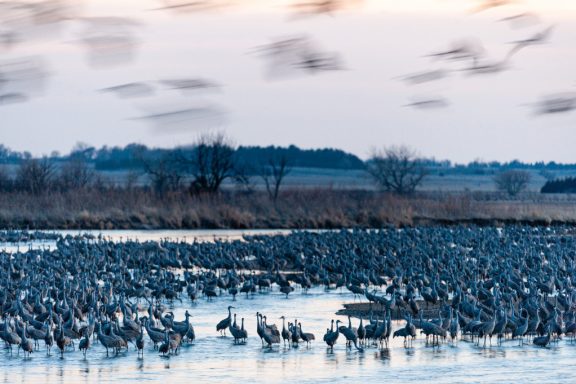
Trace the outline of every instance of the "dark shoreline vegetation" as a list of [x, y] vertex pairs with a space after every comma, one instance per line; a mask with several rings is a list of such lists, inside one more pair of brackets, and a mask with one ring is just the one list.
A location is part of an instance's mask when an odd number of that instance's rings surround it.
[[484, 225], [503, 223], [523, 223], [537, 225], [576, 223], [576, 198], [561, 192], [572, 191], [575, 178], [570, 176], [576, 166], [551, 163], [490, 163], [472, 162], [465, 166], [423, 158], [405, 146], [374, 149], [370, 158], [364, 162], [356, 156], [337, 149], [304, 150], [297, 147], [238, 147], [224, 133], [204, 134], [189, 146], [167, 149], [149, 148], [135, 144], [120, 148], [94, 148], [79, 144], [69, 155], [34, 158], [29, 154], [12, 151], [0, 145], [0, 228], [17, 229], [325, 229], [470, 223]]
[[128, 189], [94, 189], [36, 194], [18, 192], [0, 193], [0, 228], [21, 229], [246, 229], [305, 229], [374, 228], [389, 226], [405, 226], [435, 224], [456, 224], [467, 223], [491, 225], [502, 223], [522, 223], [535, 225], [566, 224], [576, 223], [576, 200], [567, 197], [557, 198], [528, 193], [517, 199], [508, 199], [499, 194], [489, 193], [419, 193], [409, 196], [399, 196], [394, 194], [374, 191], [355, 191], [324, 189], [283, 190], [276, 201], [271, 200], [265, 191], [242, 192], [225, 190], [213, 195], [192, 196], [187, 190], [173, 191], [160, 196], [148, 189], [141, 188]]

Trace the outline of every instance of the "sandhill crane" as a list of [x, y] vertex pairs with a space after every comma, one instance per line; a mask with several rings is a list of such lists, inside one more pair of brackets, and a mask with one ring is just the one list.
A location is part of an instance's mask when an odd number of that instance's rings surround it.
[[44, 336], [44, 340], [47, 351], [47, 355], [50, 356], [50, 350], [54, 343], [54, 339], [51, 331], [51, 327], [50, 327], [48, 322], [46, 322], [45, 325], [46, 327]]
[[344, 326], [339, 326], [337, 325], [341, 322], [337, 319], [336, 325], [340, 333], [343, 334], [347, 341], [347, 346], [351, 348], [351, 344], [354, 344], [355, 348], [362, 353], [363, 349], [357, 345], [357, 335], [354, 328], [352, 328], [351, 323], [351, 318], [349, 315], [349, 323], [348, 327]]
[[289, 322], [289, 327], [288, 327], [291, 333], [291, 338], [292, 344], [293, 346], [297, 346], [299, 342], [302, 337], [300, 328], [298, 326], [298, 322], [296, 318], [294, 324], [290, 323]]
[[285, 316], [281, 316], [280, 319], [282, 319], [282, 328], [281, 335], [285, 346], [287, 341], [289, 342], [291, 338], [291, 332], [286, 328], [285, 323]]
[[280, 334], [278, 330], [275, 325], [266, 325], [266, 317], [259, 313], [257, 313], [257, 331], [263, 342], [265, 342], [271, 349], [272, 344], [276, 344], [280, 343]]
[[241, 342], [244, 338], [245, 340], [245, 335], [241, 328], [236, 325], [236, 313], [234, 316], [234, 323], [229, 325], [229, 330], [234, 339], [234, 344]]
[[88, 332], [89, 331], [85, 329], [83, 332], [83, 339], [80, 340], [79, 346], [79, 350], [83, 352], [85, 359], [86, 357], [86, 353], [87, 351], [90, 347], [91, 342], [90, 339]]
[[216, 330], [220, 332], [222, 336], [226, 336], [226, 330], [229, 326], [231, 323], [231, 317], [232, 317], [231, 313], [231, 309], [236, 307], [230, 306], [228, 306], [228, 316], [224, 319], [219, 322], [216, 326]]
[[[526, 317], [521, 316], [519, 324], [517, 326], [516, 330], [513, 332], [512, 337], [513, 338], [519, 337], [519, 345], [523, 344], [523, 339], [525, 334], [526, 334], [528, 327], [528, 319], [527, 315]], [[524, 309], [521, 311], [525, 311]]]
[[550, 328], [546, 326], [546, 331], [547, 331], [546, 335], [537, 337], [536, 336], [533, 340], [533, 344], [544, 348], [547, 347], [550, 342], [551, 338]]
[[323, 339], [332, 351], [333, 351], [334, 344], [335, 345], [340, 333], [338, 329], [334, 332], [334, 320], [331, 320], [331, 328], [327, 329], [327, 331]]
[[299, 324], [298, 322], [298, 326], [302, 340], [306, 342], [308, 347], [310, 345], [311, 341], [315, 340], [315, 338], [314, 334], [310, 333], [304, 333], [302, 330], [301, 321]]
[[414, 325], [411, 322], [411, 318], [408, 314], [406, 325], [402, 328], [394, 332], [393, 337], [393, 338], [398, 337], [404, 337], [404, 347], [407, 347], [407, 338], [410, 337], [412, 342], [416, 335], [416, 330]]
[[170, 342], [166, 331], [164, 335], [164, 339], [162, 344], [159, 346], [158, 350], [162, 355], [163, 356], [170, 353]]
[[140, 329], [140, 331], [138, 336], [136, 339], [136, 347], [138, 351], [138, 355], [142, 354], [142, 358], [144, 353], [144, 348], [145, 344], [143, 332], [143, 326], [141, 323], [139, 327]]
[[7, 344], [11, 354], [12, 354], [12, 345], [16, 345], [20, 346], [21, 340], [20, 336], [19, 336], [14, 332], [12, 332], [6, 316], [4, 323], [4, 328], [2, 334], [2, 338], [4, 339]]
[[159, 331], [156, 330], [151, 327], [150, 326], [150, 320], [147, 318], [143, 318], [144, 323], [147, 333], [149, 337], [153, 343], [155, 349], [157, 348], [157, 344], [163, 342], [164, 340], [164, 336], [163, 332]]
[[458, 336], [460, 332], [460, 314], [457, 310], [455, 317], [454, 315], [451, 321], [449, 330], [450, 336], [452, 343], [454, 343], [454, 341]]
[[28, 353], [28, 357], [30, 357], [30, 355], [33, 351], [34, 350], [32, 341], [31, 340], [27, 338], [27, 329], [28, 323], [26, 322], [23, 329], [22, 337], [20, 347], [22, 348], [24, 355], [24, 357], [26, 357], [26, 353]]
[[56, 343], [61, 353], [61, 358], [63, 358], [63, 354], [66, 347], [72, 344], [72, 340], [67, 336], [65, 336], [64, 331], [62, 325], [62, 321], [60, 316], [59, 327], [54, 332], [56, 337], [55, 338]]
[[[97, 337], [101, 344], [105, 347], [107, 354], [108, 357], [109, 353], [109, 349], [111, 349], [115, 350], [116, 354], [118, 353], [118, 344], [119, 346], [118, 340], [114, 337], [110, 335], [107, 335], [102, 332], [102, 325], [100, 322], [97, 326]], [[62, 347], [60, 351], [63, 351]], [[57, 338], [57, 342], [58, 344], [58, 340]], [[60, 349], [60, 344], [59, 347]]]

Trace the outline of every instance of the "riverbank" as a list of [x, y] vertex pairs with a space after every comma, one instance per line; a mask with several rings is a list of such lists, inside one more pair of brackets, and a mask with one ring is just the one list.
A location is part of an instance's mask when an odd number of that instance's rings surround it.
[[267, 228], [288, 229], [333, 229], [337, 228], [397, 226], [427, 224], [447, 224], [470, 223], [480, 224], [521, 223], [544, 225], [565, 223], [576, 224], [576, 200], [565, 197], [552, 197], [535, 194], [512, 200], [500, 198], [495, 195], [464, 193], [451, 194], [429, 193], [406, 197], [371, 191], [349, 191], [325, 189], [284, 190], [276, 202], [271, 201], [265, 192], [251, 192], [225, 191], [215, 196], [194, 197], [185, 191], [178, 191], [159, 196], [150, 191], [142, 189], [107, 189], [43, 194], [39, 195], [16, 193], [0, 193], [0, 228], [23, 229], [263, 229]]

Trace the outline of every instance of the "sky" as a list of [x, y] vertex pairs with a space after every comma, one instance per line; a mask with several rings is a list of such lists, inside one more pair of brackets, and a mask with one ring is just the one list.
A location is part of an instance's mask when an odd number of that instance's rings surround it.
[[[161, 148], [192, 143], [204, 131], [224, 132], [240, 145], [297, 145], [303, 148], [336, 147], [366, 158], [376, 148], [394, 145], [407, 145], [423, 156], [460, 162], [502, 160], [576, 162], [576, 111], [551, 114], [536, 114], [537, 103], [549, 94], [576, 92], [576, 78], [573, 73], [576, 62], [576, 0], [518, 0], [511, 4], [479, 12], [472, 12], [483, 0], [357, 0], [357, 4], [330, 15], [317, 15], [295, 18], [289, 0], [236, 0], [234, 4], [214, 10], [182, 14], [160, 9], [162, 2], [153, 0], [88, 0], [72, 2], [65, 21], [43, 21], [39, 24], [7, 16], [0, 16], [0, 143], [15, 150], [26, 150], [40, 156], [55, 150], [66, 154], [79, 142], [99, 147], [140, 143]], [[258, 54], [258, 47], [292, 36], [307, 36], [319, 51], [339, 54], [343, 70], [312, 73], [300, 70], [277, 73], [270, 70], [270, 61]], [[502, 61], [514, 42], [534, 35], [550, 26], [554, 27], [548, 42], [520, 49], [510, 60], [508, 69], [499, 73], [477, 74], [462, 70], [472, 65], [472, 60], [453, 62], [426, 57], [430, 54], [446, 50], [459, 41], [471, 41], [483, 46], [482, 62]], [[183, 92], [164, 86], [163, 79], [207, 79], [219, 85], [216, 89]], [[438, 69], [447, 70], [447, 78], [414, 86], [400, 80], [405, 75]], [[102, 89], [131, 83], [146, 84], [146, 93], [122, 95]], [[520, 27], [498, 20], [525, 12], [538, 15]], [[406, 106], [414, 101], [442, 98], [446, 105], [435, 108], [418, 108]], [[198, 107], [212, 112], [191, 116], [166, 117], [164, 113]], [[94, 40], [111, 35], [129, 44], [103, 49]], [[17, 31], [15, 44], [2, 44], [2, 31]], [[97, 17], [114, 17], [123, 19], [93, 19]], [[1, 82], [7, 76], [14, 81]]]

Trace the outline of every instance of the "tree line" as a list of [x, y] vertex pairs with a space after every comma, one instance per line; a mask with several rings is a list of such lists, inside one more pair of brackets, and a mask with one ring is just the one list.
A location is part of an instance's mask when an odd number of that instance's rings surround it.
[[[239, 146], [235, 148], [235, 158], [245, 164], [257, 165], [262, 158], [283, 157], [295, 167], [314, 168], [322, 168], [346, 170], [364, 170], [372, 157], [365, 162], [355, 155], [339, 149], [330, 148], [316, 149], [304, 149], [291, 145], [287, 147], [273, 146]], [[79, 142], [69, 154], [63, 155], [55, 151], [46, 157], [55, 162], [66, 162], [73, 158], [82, 157], [97, 170], [103, 171], [132, 170], [142, 169], [142, 158], [152, 161], [168, 156], [177, 152], [194, 151], [194, 144], [177, 148], [153, 148], [140, 144], [133, 143], [123, 147], [117, 146], [113, 147], [105, 146], [97, 148]], [[493, 175], [505, 170], [524, 170], [539, 171], [548, 179], [554, 179], [554, 171], [576, 170], [576, 163], [538, 162], [528, 163], [517, 160], [506, 162], [475, 160], [465, 164], [455, 163], [448, 160], [437, 160], [433, 158], [420, 158], [419, 162], [430, 172], [464, 174], [484, 174]], [[12, 150], [0, 143], [0, 164], [16, 164], [33, 158], [32, 153], [25, 151], [21, 152]]]
[[[48, 158], [55, 162], [65, 162], [72, 158], [82, 157], [86, 161], [94, 166], [96, 170], [105, 171], [128, 170], [142, 169], [142, 159], [153, 161], [179, 153], [188, 153], [188, 155], [196, 149], [194, 144], [187, 146], [169, 149], [159, 148], [152, 148], [139, 144], [132, 144], [122, 147], [109, 147], [105, 146], [99, 149], [83, 144], [77, 144], [70, 154], [64, 155], [54, 152]], [[271, 146], [264, 147], [254, 146], [239, 146], [235, 148], [234, 158], [245, 164], [256, 165], [264, 158], [271, 158], [284, 157], [295, 167], [316, 168], [323, 168], [347, 170], [359, 170], [364, 168], [364, 162], [356, 156], [338, 149], [327, 148], [319, 149], [302, 149], [293, 145], [287, 147]], [[7, 164], [18, 164], [24, 160], [31, 159], [32, 155], [28, 152], [17, 152], [0, 145], [0, 163]]]
[[556, 179], [552, 180], [548, 180], [545, 184], [541, 189], [541, 193], [576, 193], [576, 177], [566, 177], [564, 178]]
[[[243, 153], [247, 151], [237, 148], [231, 139], [223, 134], [203, 134], [191, 147], [154, 151], [152, 155], [145, 146], [131, 146], [129, 149], [134, 168], [145, 174], [147, 182], [144, 186], [160, 196], [170, 192], [186, 190], [193, 195], [208, 195], [218, 193], [224, 182], [228, 181], [248, 191], [253, 190], [255, 179], [261, 179], [270, 198], [276, 202], [284, 178], [292, 171], [294, 152], [301, 151], [294, 147], [282, 151], [268, 150], [266, 156], [247, 160]], [[134, 188], [133, 173], [127, 173], [125, 186], [115, 185], [107, 181], [91, 162], [94, 158], [92, 148], [78, 147], [64, 160], [52, 157], [34, 158], [27, 156], [19, 159], [15, 172], [10, 173], [4, 168], [0, 167], [0, 192], [24, 192], [36, 195], [52, 192], [64, 192], [92, 188]], [[323, 152], [333, 153], [335, 151], [327, 150]]]
[[[134, 178], [140, 173], [146, 174], [145, 187], [160, 195], [175, 191], [187, 190], [191, 195], [208, 195], [218, 193], [226, 182], [234, 184], [242, 190], [248, 192], [254, 191], [256, 181], [261, 181], [270, 199], [277, 201], [284, 181], [295, 166], [310, 166], [327, 167], [330, 162], [335, 169], [361, 169], [367, 172], [379, 189], [403, 195], [413, 194], [437, 166], [435, 162], [418, 156], [415, 151], [405, 146], [395, 146], [374, 150], [365, 163], [355, 156], [335, 149], [303, 150], [296, 147], [248, 147], [236, 146], [232, 139], [221, 133], [203, 134], [190, 146], [167, 149], [151, 149], [142, 145], [131, 144], [123, 148], [99, 149], [79, 144], [67, 157], [56, 156], [36, 158], [26, 155], [18, 155], [2, 147], [4, 158], [18, 158], [16, 172], [9, 173], [0, 166], [0, 190], [39, 194], [56, 191], [66, 191], [90, 188], [119, 188], [105, 180], [99, 169], [125, 169], [138, 171], [127, 173], [125, 187], [135, 188]], [[509, 169], [504, 167], [494, 174], [493, 180], [496, 189], [514, 197], [528, 188], [531, 178], [530, 172], [525, 169]], [[573, 191], [574, 179], [555, 180], [551, 177], [541, 192]]]

